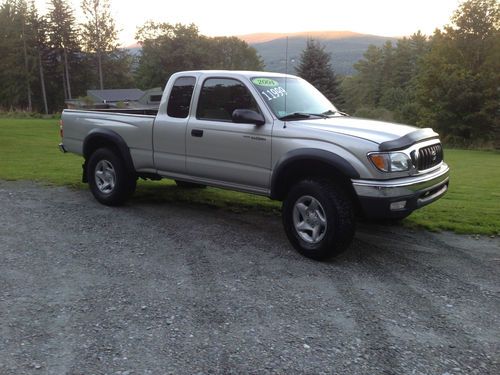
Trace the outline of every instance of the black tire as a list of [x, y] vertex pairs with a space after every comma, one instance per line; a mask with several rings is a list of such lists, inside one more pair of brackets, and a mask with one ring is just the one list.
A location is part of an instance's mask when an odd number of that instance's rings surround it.
[[136, 178], [135, 174], [127, 169], [121, 157], [116, 154], [113, 150], [106, 148], [99, 148], [91, 154], [87, 164], [87, 176], [90, 189], [95, 198], [102, 204], [110, 206], [117, 206], [122, 204], [134, 193], [136, 186]]
[[178, 180], [175, 180], [177, 186], [183, 188], [191, 189], [195, 188], [202, 189], [207, 187], [206, 185], [195, 183]]
[[283, 225], [287, 236], [292, 245], [304, 256], [317, 260], [325, 260], [340, 254], [348, 248], [354, 236], [355, 230], [355, 221], [353, 204], [351, 198], [341, 187], [324, 180], [303, 180], [292, 187], [283, 203], [282, 210]]

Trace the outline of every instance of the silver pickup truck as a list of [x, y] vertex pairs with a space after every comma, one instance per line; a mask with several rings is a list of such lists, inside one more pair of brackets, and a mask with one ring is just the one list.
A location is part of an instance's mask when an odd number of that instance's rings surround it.
[[106, 205], [120, 205], [134, 192], [138, 178], [152, 179], [173, 178], [180, 186], [189, 187], [208, 185], [262, 195], [281, 201], [284, 229], [291, 243], [301, 254], [314, 259], [324, 259], [340, 253], [348, 247], [354, 235], [356, 216], [399, 219], [443, 196], [448, 189], [449, 169], [443, 160], [443, 150], [437, 134], [429, 128], [420, 129], [408, 126], [350, 117], [338, 111], [323, 95], [307, 82], [295, 76], [263, 72], [215, 71], [187, 71], [173, 74], [166, 85], [158, 111], [142, 114], [127, 112], [65, 110], [62, 115], [60, 149], [84, 156], [83, 181], [88, 182], [95, 199]]

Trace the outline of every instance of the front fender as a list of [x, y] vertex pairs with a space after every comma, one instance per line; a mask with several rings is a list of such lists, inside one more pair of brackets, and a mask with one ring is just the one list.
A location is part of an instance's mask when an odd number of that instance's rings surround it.
[[271, 179], [271, 199], [278, 199], [281, 191], [280, 181], [289, 168], [293, 168], [293, 164], [304, 161], [315, 161], [327, 164], [329, 166], [342, 175], [350, 179], [356, 179], [360, 177], [359, 173], [352, 166], [348, 161], [336, 154], [325, 150], [310, 148], [303, 148], [288, 152], [280, 158], [273, 171]]

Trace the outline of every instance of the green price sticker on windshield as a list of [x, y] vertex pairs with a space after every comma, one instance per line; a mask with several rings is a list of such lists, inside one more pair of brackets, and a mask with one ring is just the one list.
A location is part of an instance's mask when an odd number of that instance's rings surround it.
[[260, 86], [273, 87], [277, 86], [280, 84], [276, 81], [268, 78], [256, 78], [251, 81], [256, 85]]

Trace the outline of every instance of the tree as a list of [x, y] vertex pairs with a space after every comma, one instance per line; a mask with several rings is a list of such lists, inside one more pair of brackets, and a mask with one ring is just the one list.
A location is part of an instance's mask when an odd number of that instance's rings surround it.
[[87, 21], [86, 23], [82, 24], [82, 38], [84, 45], [85, 51], [96, 54], [100, 89], [104, 89], [103, 68], [103, 55], [116, 51], [117, 47], [117, 33], [114, 21], [110, 13], [110, 5], [109, 0], [82, 0], [82, 8]]
[[33, 111], [33, 85], [36, 78], [34, 64], [35, 58], [34, 49], [34, 36], [28, 6], [25, 0], [5, 0], [0, 7], [0, 48], [2, 51], [2, 58], [0, 62], [0, 76], [2, 84], [0, 88], [0, 105], [11, 108], [25, 108], [29, 111]]
[[[80, 30], [76, 28], [73, 11], [65, 0], [51, 0], [47, 16], [40, 16], [33, 0], [0, 0], [0, 48], [2, 55], [0, 62], [0, 109], [23, 109], [46, 112], [59, 111], [63, 108], [65, 100], [82, 95], [87, 89], [96, 88], [99, 83], [98, 69], [92, 69], [96, 60], [95, 54], [82, 52], [79, 45]], [[106, 85], [111, 88], [129, 87], [133, 85], [132, 65], [134, 60], [127, 52], [116, 48], [102, 54], [101, 75], [106, 78]]]
[[44, 113], [49, 114], [46, 88], [45, 82], [44, 61], [44, 57], [47, 52], [47, 37], [46, 33], [47, 27], [47, 22], [45, 18], [40, 16], [33, 2], [32, 1], [28, 16], [30, 28], [32, 33], [32, 37], [33, 47], [35, 51], [39, 78], [40, 87], [43, 103]]
[[417, 99], [422, 109], [420, 113], [420, 124], [434, 127], [443, 133], [445, 137], [453, 141], [463, 139], [468, 143], [480, 140], [489, 140], [498, 134], [500, 126], [498, 114], [500, 75], [500, 4], [494, 0], [470, 0], [462, 3], [452, 18], [452, 23], [442, 31], [436, 30], [432, 38], [430, 51], [422, 61], [422, 68], [418, 76], [418, 88]]
[[77, 29], [73, 10], [64, 0], [50, 0], [50, 7], [48, 16], [49, 24], [49, 38], [51, 46], [55, 53], [53, 57], [55, 63], [61, 66], [64, 97], [72, 100], [70, 69], [71, 61], [76, 53], [80, 51], [80, 48], [78, 40]]
[[115, 51], [107, 53], [102, 65], [103, 74], [106, 78], [106, 87], [110, 89], [114, 89], [132, 87], [135, 85], [133, 73], [133, 66], [135, 63], [134, 57], [129, 54], [127, 50], [117, 49]]
[[24, 66], [24, 72], [26, 85], [28, 106], [27, 108], [28, 112], [32, 112], [33, 108], [32, 101], [32, 91], [31, 87], [32, 83], [32, 76], [30, 66], [30, 56], [28, 56], [28, 45], [32, 40], [32, 33], [30, 33], [30, 28], [28, 24], [28, 4], [23, 0], [17, 2], [17, 11], [19, 15], [19, 19], [21, 26], [21, 38], [23, 54]]
[[308, 81], [320, 91], [329, 99], [339, 105], [343, 102], [340, 96], [339, 82], [334, 72], [331, 61], [330, 55], [325, 51], [325, 47], [320, 44], [320, 42], [310, 39], [306, 43], [306, 48], [302, 51], [298, 67], [296, 69], [298, 75]]
[[246, 42], [236, 37], [217, 37], [209, 39], [209, 43], [212, 44], [211, 51], [214, 59], [213, 66], [214, 69], [226, 69], [233, 70], [237, 69], [244, 70], [263, 70], [264, 64], [254, 48], [249, 46]]
[[346, 110], [355, 114], [373, 118], [380, 118], [386, 120], [394, 120], [412, 124], [416, 124], [418, 120], [418, 112], [419, 108], [415, 101], [416, 83], [416, 76], [421, 66], [420, 62], [427, 52], [429, 44], [425, 35], [418, 32], [410, 37], [399, 39], [395, 47], [391, 42], [387, 42], [383, 47], [369, 46], [362, 60], [358, 61], [354, 66], [357, 71], [355, 76], [344, 79], [342, 83], [342, 92], [346, 102]]
[[19, 18], [17, 12], [17, 2], [14, 0], [8, 0], [3, 2], [0, 8], [0, 48], [2, 52], [2, 57], [0, 60], [0, 82], [2, 82], [0, 89], [0, 101], [4, 107], [9, 108], [17, 105], [20, 101], [22, 96], [18, 82], [25, 82], [19, 75], [19, 68], [21, 62], [19, 50], [20, 40]]
[[192, 24], [188, 25], [148, 22], [137, 31], [136, 38], [142, 46], [142, 50], [136, 75], [137, 83], [143, 88], [162, 86], [173, 73], [185, 70], [210, 69], [238, 69], [259, 70], [263, 69], [263, 64], [256, 51], [245, 42], [235, 38], [210, 38], [200, 34], [196, 25]]
[[382, 50], [374, 45], [370, 45], [363, 56], [365, 58], [357, 62], [353, 67], [359, 72], [354, 81], [355, 86], [353, 89], [353, 93], [357, 98], [357, 105], [360, 105], [370, 107], [375, 107], [377, 106], [381, 96], [381, 90], [382, 74], [384, 62]]
[[189, 25], [148, 22], [139, 29], [136, 34], [136, 38], [142, 46], [142, 50], [136, 75], [138, 86], [144, 88], [149, 88], [163, 85], [170, 75], [178, 71], [204, 68], [209, 60], [210, 52], [205, 41], [206, 37], [200, 35], [197, 27], [193, 24]]

